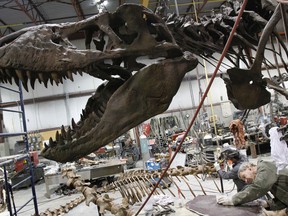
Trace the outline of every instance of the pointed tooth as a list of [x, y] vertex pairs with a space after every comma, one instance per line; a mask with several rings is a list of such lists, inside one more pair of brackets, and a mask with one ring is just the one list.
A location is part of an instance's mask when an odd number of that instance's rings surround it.
[[[51, 76], [52, 78], [55, 82], [57, 86], [58, 86], [58, 85], [60, 81], [58, 73], [53, 72], [52, 74], [51, 72]], [[51, 80], [50, 79], [50, 81], [51, 81]]]
[[3, 79], [5, 83], [9, 83], [8, 82], [6, 77], [2, 77], [2, 79]]
[[14, 70], [10, 69], [6, 69], [6, 71], [5, 69], [6, 73], [13, 73], [13, 77], [16, 84], [19, 86], [19, 79]]
[[15, 70], [16, 74], [21, 81], [24, 88], [28, 93], [28, 89], [27, 80], [28, 80], [26, 75], [25, 72], [17, 69]]
[[1, 78], [2, 78], [6, 76], [5, 69], [0, 68], [0, 72]]
[[71, 71], [67, 71], [67, 77], [72, 81], [74, 81], [72, 72]]
[[38, 74], [39, 82], [41, 83], [42, 81], [44, 85], [47, 89], [48, 83], [49, 78], [47, 74], [41, 73]]
[[44, 82], [45, 80], [45, 75], [42, 73], [38, 73], [38, 77], [39, 81]]
[[5, 83], [9, 82], [11, 85], [12, 83], [13, 74], [8, 73], [8, 70], [7, 70], [0, 68], [0, 71], [2, 82], [7, 82]]
[[20, 70], [17, 69], [15, 70], [16, 74], [21, 81], [23, 82], [27, 82], [27, 78], [24, 72]]
[[83, 117], [87, 117], [85, 109], [82, 109], [82, 111]]
[[71, 122], [72, 128], [73, 130], [77, 129], [77, 123], [76, 125], [75, 121], [73, 117]]
[[35, 89], [35, 83], [36, 79], [35, 78], [30, 80], [30, 84], [33, 90]]
[[7, 77], [7, 79], [10, 84], [11, 86], [12, 84], [12, 77]]
[[69, 125], [67, 132], [67, 136], [66, 137], [67, 141], [71, 141], [72, 139], [72, 131], [70, 126]]
[[59, 80], [62, 85], [63, 83], [63, 78], [64, 77], [60, 76]]
[[56, 145], [52, 138], [50, 136], [49, 141], [49, 146], [51, 147], [55, 147]]
[[[53, 87], [53, 78], [50, 78], [50, 83]], [[56, 83], [55, 81], [56, 85], [58, 84]]]
[[28, 87], [27, 82], [25, 83], [22, 82], [24, 88], [28, 93]]
[[31, 71], [27, 71], [26, 74], [29, 80], [30, 80], [30, 84], [33, 90], [34, 90], [36, 78], [35, 79], [34, 73], [33, 75]]
[[64, 139], [66, 136], [66, 131], [64, 127], [64, 125], [62, 125], [61, 128], [61, 134], [63, 137]]
[[78, 71], [78, 72], [82, 77], [83, 75], [82, 71]]
[[48, 80], [44, 82], [44, 86], [47, 88], [48, 88]]
[[58, 131], [57, 130], [55, 138], [57, 143], [58, 143], [59, 139], [60, 139], [60, 135]]
[[47, 149], [49, 148], [47, 144], [45, 142], [44, 144], [44, 148]]
[[83, 114], [80, 114], [80, 117], [81, 121], [84, 121], [84, 117]]
[[63, 72], [65, 71], [61, 72], [61, 77], [60, 75], [61, 79], [66, 79], [67, 77], [67, 72]]

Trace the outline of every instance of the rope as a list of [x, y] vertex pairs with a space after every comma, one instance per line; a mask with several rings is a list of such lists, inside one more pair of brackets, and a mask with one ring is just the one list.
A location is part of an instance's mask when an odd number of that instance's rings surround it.
[[[213, 118], [214, 134], [215, 132], [216, 138], [217, 147], [219, 147], [219, 141], [218, 141], [216, 122], [214, 108], [212, 103], [212, 99], [210, 91], [208, 94], [208, 100], [210, 104], [211, 111]], [[204, 72], [205, 72], [206, 84], [208, 85], [209, 82], [207, 69], [206, 64], [206, 63], [205, 59], [201, 59], [203, 60]], [[195, 0], [193, 0], [193, 4], [194, 8], [195, 18], [198, 23], [199, 19], [198, 21], [198, 15], [197, 13]]]
[[213, 82], [216, 76], [222, 62], [227, 52], [232, 40], [234, 34], [240, 21], [242, 15], [248, 1], [249, 0], [244, 0], [236, 20], [229, 36], [222, 53], [216, 67], [208, 85], [200, 102], [188, 128], [184, 134], [179, 144], [176, 149], [175, 153], [169, 162], [168, 166], [167, 166], [157, 182], [153, 188], [151, 192], [147, 198], [141, 206], [135, 215], [136, 216], [139, 214], [149, 200], [168, 170], [171, 165], [177, 154], [181, 148], [183, 143], [195, 120], [201, 108]]

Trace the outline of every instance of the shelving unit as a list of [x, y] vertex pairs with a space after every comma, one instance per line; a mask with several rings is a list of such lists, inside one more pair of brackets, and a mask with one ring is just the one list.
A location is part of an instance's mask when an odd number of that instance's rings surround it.
[[[4, 171], [5, 188], [6, 194], [6, 201], [8, 210], [11, 216], [14, 215], [18, 215], [16, 214], [33, 200], [35, 212], [34, 216], [39, 216], [38, 207], [34, 180], [33, 165], [31, 159], [29, 151], [29, 145], [28, 140], [26, 120], [23, 99], [22, 88], [22, 84], [19, 80], [19, 91], [5, 87], [6, 86], [0, 86], [0, 88], [8, 90], [19, 94], [20, 101], [21, 111], [18, 111], [0, 108], [1, 111], [10, 112], [16, 112], [21, 114], [22, 118], [23, 132], [11, 133], [0, 133], [0, 137], [22, 136], [23, 136], [23, 140], [25, 144], [26, 150], [25, 154], [18, 155], [14, 157], [12, 155], [11, 159], [4, 161], [0, 163], [0, 167], [2, 167]], [[28, 165], [30, 175], [15, 185], [12, 186], [9, 179], [7, 170], [7, 166], [21, 160], [26, 160]], [[20, 185], [30, 180], [31, 182], [32, 198], [28, 200], [25, 204], [17, 209], [14, 202], [13, 193], [13, 189], [17, 188]]]

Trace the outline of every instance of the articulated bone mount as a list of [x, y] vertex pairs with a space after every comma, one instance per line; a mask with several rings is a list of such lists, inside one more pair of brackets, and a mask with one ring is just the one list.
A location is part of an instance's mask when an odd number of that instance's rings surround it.
[[104, 211], [109, 211], [113, 214], [117, 216], [132, 216], [132, 213], [130, 209], [126, 199], [122, 199], [122, 204], [120, 205], [113, 203], [113, 199], [109, 197], [108, 193], [103, 195], [103, 196], [98, 194], [95, 186], [91, 188], [88, 183], [86, 183], [82, 180], [81, 179], [79, 175], [76, 175], [75, 171], [71, 168], [64, 168], [62, 171], [62, 177], [68, 177], [67, 186], [72, 186], [75, 188], [84, 195], [84, 199], [87, 206], [91, 203], [93, 203], [99, 207], [99, 213], [102, 214], [106, 212]]

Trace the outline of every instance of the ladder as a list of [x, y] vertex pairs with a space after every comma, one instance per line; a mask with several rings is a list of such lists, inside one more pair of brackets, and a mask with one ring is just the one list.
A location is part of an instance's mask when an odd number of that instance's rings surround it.
[[[35, 212], [34, 216], [39, 216], [37, 200], [35, 186], [34, 182], [33, 163], [31, 160], [31, 157], [29, 153], [29, 147], [26, 121], [24, 105], [22, 89], [22, 84], [19, 80], [19, 91], [0, 85], [0, 88], [8, 90], [19, 94], [21, 111], [17, 111], [8, 109], [2, 109], [0, 106], [0, 111], [11, 112], [17, 112], [22, 116], [23, 132], [11, 133], [0, 133], [0, 137], [18, 136], [22, 134], [25, 147], [25, 154], [17, 155], [12, 159], [1, 162], [0, 165], [3, 169], [4, 180], [6, 195], [6, 200], [7, 206], [10, 216], [15, 215], [23, 209], [27, 205], [33, 200]], [[7, 169], [7, 165], [8, 166], [20, 160], [26, 160], [28, 167], [30, 175], [26, 178], [16, 184], [12, 186], [9, 180]], [[30, 180], [31, 182], [32, 198], [28, 200], [25, 204], [21, 206], [17, 209], [16, 208], [13, 195], [13, 189], [17, 188], [20, 185]]]

